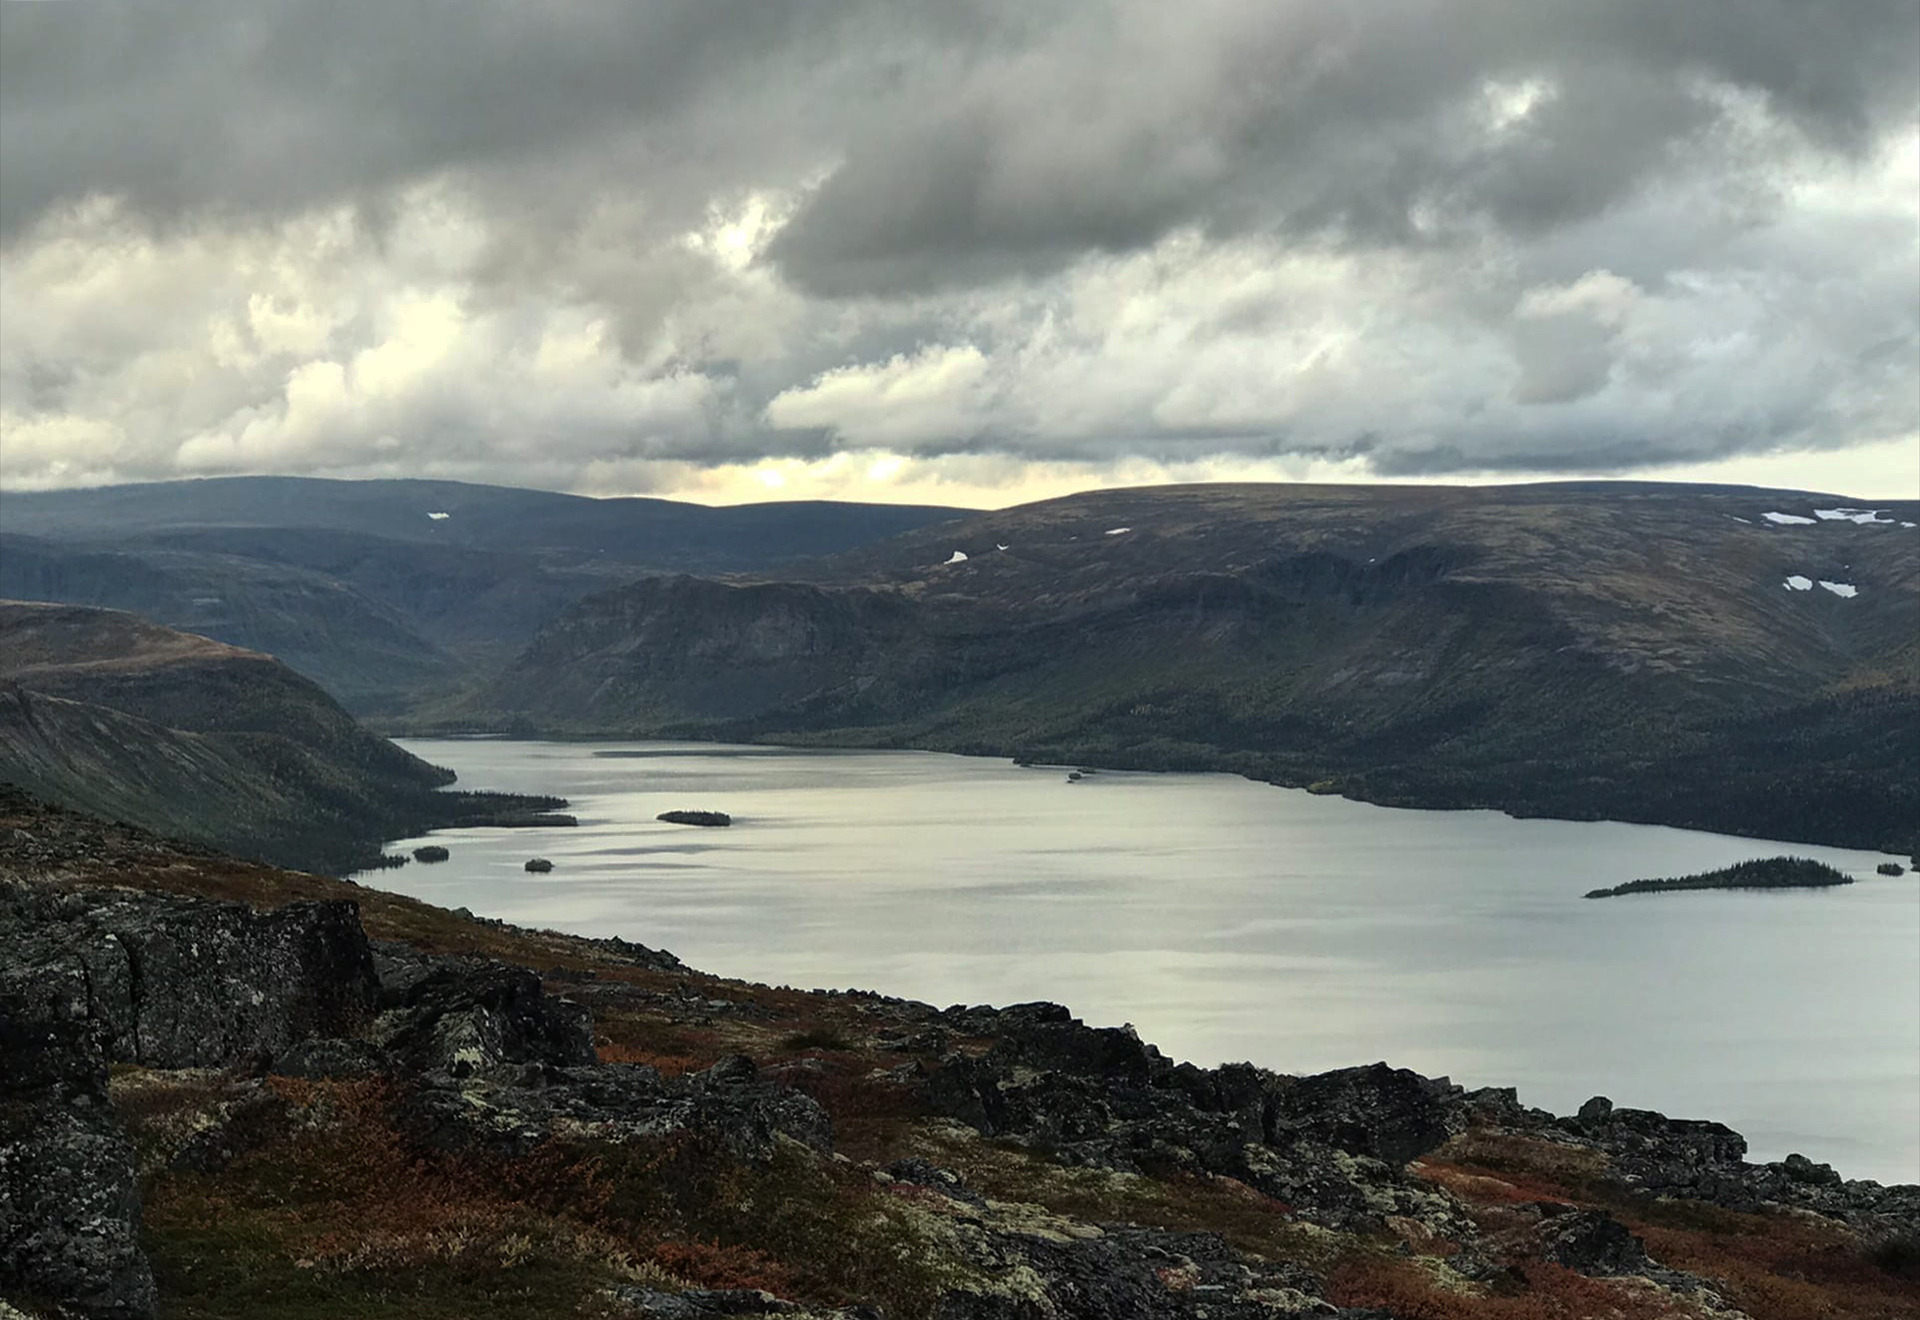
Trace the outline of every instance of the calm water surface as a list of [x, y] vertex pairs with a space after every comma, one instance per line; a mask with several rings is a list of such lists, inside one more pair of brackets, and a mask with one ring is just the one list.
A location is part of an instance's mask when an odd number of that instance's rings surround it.
[[[1130, 1022], [1171, 1056], [1206, 1064], [1245, 1059], [1286, 1072], [1313, 1071], [1382, 1059], [1473, 1085], [1517, 1085], [1523, 1101], [1567, 1113], [1589, 1096], [1734, 1125], [1763, 1160], [1799, 1150], [1857, 1177], [1920, 1181], [1920, 882], [1874, 876], [1881, 855], [1631, 825], [1510, 819], [1496, 813], [1395, 811], [1216, 775], [1099, 774], [1069, 785], [1062, 771], [929, 753], [818, 751], [669, 743], [584, 744], [497, 740], [408, 740], [403, 745], [476, 787], [565, 795], [578, 829], [439, 831], [452, 860], [379, 873], [370, 883], [511, 921], [664, 946], [700, 969], [779, 985], [871, 988], [938, 1004], [1057, 999], [1094, 1024]], [[1582, 901], [1586, 889], [1640, 877], [1690, 873], [1784, 851], [1817, 857], [1855, 874], [1861, 883], [1828, 891], [1690, 893]], [[653, 816], [674, 807], [728, 810], [737, 823], [725, 831], [664, 825]], [[535, 854], [555, 861], [549, 876], [522, 871]]]

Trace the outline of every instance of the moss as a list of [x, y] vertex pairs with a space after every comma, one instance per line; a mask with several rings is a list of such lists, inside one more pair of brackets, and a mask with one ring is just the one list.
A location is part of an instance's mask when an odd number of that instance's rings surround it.
[[346, 1273], [316, 1268], [297, 1259], [284, 1236], [245, 1216], [231, 1216], [207, 1226], [149, 1230], [144, 1240], [170, 1320], [254, 1320], [265, 1315], [287, 1320], [461, 1320], [483, 1315], [508, 1320], [538, 1320], [559, 1315], [584, 1314], [602, 1285], [569, 1262], [540, 1262], [494, 1271], [432, 1265]]
[[1032, 1204], [1053, 1217], [1089, 1223], [1134, 1223], [1172, 1230], [1216, 1232], [1239, 1250], [1269, 1260], [1290, 1259], [1321, 1265], [1333, 1259], [1335, 1235], [1294, 1219], [1289, 1208], [1240, 1182], [1227, 1178], [1178, 1175], [1163, 1179], [1111, 1170], [1059, 1165], [1025, 1149], [987, 1140], [962, 1125], [931, 1121], [916, 1127], [902, 1142], [902, 1153], [919, 1154], [960, 1174], [970, 1186], [999, 1202]]
[[790, 1053], [800, 1053], [813, 1050], [848, 1051], [854, 1047], [838, 1030], [822, 1027], [788, 1036], [780, 1042], [780, 1049]]

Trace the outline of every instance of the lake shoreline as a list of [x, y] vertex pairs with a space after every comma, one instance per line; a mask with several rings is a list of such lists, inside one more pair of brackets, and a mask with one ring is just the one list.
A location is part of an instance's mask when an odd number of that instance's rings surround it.
[[[1647, 1109], [1724, 1114], [1769, 1158], [1816, 1145], [1838, 1166], [1889, 1177], [1920, 1163], [1920, 1122], [1920, 1074], [1899, 1051], [1920, 1052], [1920, 988], [1909, 950], [1920, 937], [1920, 890], [1872, 878], [1881, 855], [1623, 823], [1517, 819], [1489, 809], [1425, 813], [1270, 787], [1227, 773], [1104, 772], [1067, 785], [1058, 766], [1019, 767], [1002, 760], [882, 749], [782, 749], [764, 743], [472, 740], [407, 744], [473, 782], [514, 783], [568, 797], [581, 824], [569, 830], [435, 832], [453, 860], [381, 875], [374, 883], [509, 921], [663, 945], [718, 973], [811, 988], [870, 984], [932, 1003], [1050, 1000], [1074, 1004], [1096, 1022], [1130, 1022], [1183, 1058], [1279, 1060], [1310, 1072], [1385, 1057], [1428, 1073], [1512, 1083], [1561, 1110], [1600, 1090]], [[1585, 890], [1645, 876], [1700, 872], [1784, 849], [1808, 852], [1870, 882], [1834, 890], [1669, 894], [1653, 909], [1579, 901]], [[728, 810], [733, 829], [692, 829], [655, 822], [660, 811], [692, 805]], [[1769, 970], [1788, 958], [1815, 969], [1800, 995], [1788, 995]], [[552, 859], [554, 872], [531, 878], [521, 868], [531, 854]], [[1819, 1075], [1831, 1085], [1803, 1093], [1800, 1079]]]
[[[761, 735], [748, 730], [718, 730], [672, 726], [622, 731], [549, 726], [517, 719], [511, 726], [441, 725], [431, 721], [391, 719], [372, 722], [377, 731], [393, 740], [540, 741], [580, 745], [643, 742], [697, 743], [717, 747], [767, 747], [781, 750], [914, 751], [1071, 768], [1087, 766], [1144, 773], [1231, 774], [1252, 782], [1332, 796], [1370, 805], [1422, 811], [1495, 811], [1517, 820], [1542, 819], [1576, 822], [1619, 821], [1785, 843], [1875, 851], [1902, 858], [1920, 857], [1920, 831], [1903, 838], [1877, 837], [1883, 831], [1858, 829], [1770, 832], [1780, 822], [1765, 810], [1727, 814], [1723, 805], [1710, 801], [1694, 812], [1677, 809], [1673, 797], [1640, 798], [1607, 793], [1589, 782], [1581, 795], [1544, 802], [1515, 801], [1513, 793], [1453, 779], [1441, 785], [1408, 775], [1404, 767], [1355, 768], [1316, 764], [1280, 769], [1269, 754], [1225, 751], [1193, 744], [1176, 751], [1157, 750], [1151, 755], [1088, 743], [1028, 747], [866, 736], [851, 730], [787, 730]], [[1608, 802], [1605, 810], [1584, 805], [1596, 793]]]

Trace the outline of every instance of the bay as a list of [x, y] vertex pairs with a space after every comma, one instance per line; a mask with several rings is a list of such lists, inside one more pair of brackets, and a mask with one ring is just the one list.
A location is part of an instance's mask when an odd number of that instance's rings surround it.
[[[565, 795], [581, 823], [574, 829], [438, 831], [452, 859], [373, 874], [368, 883], [513, 922], [664, 946], [701, 970], [779, 985], [871, 989], [940, 1004], [1055, 999], [1096, 1025], [1129, 1022], [1171, 1056], [1205, 1064], [1244, 1059], [1288, 1073], [1383, 1060], [1472, 1085], [1516, 1085], [1524, 1102], [1568, 1113], [1588, 1097], [1728, 1123], [1746, 1135], [1758, 1160], [1800, 1151], [1853, 1177], [1920, 1181], [1920, 881], [1874, 875], [1880, 854], [1617, 823], [1511, 819], [1499, 813], [1393, 810], [1216, 775], [1101, 772], [1069, 784], [1064, 770], [921, 752], [808, 750], [702, 744], [413, 739], [404, 747], [459, 774], [462, 786]], [[1681, 875], [1781, 853], [1819, 858], [1857, 876], [1858, 884], [1817, 891], [1716, 891], [1583, 900], [1585, 890], [1636, 878]], [[727, 810], [734, 826], [711, 830], [656, 822], [666, 809]], [[545, 876], [522, 870], [532, 855], [555, 862]]]

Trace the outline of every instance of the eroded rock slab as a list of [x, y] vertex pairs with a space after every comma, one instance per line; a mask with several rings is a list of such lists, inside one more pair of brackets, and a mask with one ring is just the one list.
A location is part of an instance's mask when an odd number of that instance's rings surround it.
[[309, 1037], [350, 1035], [370, 1022], [378, 993], [371, 954], [353, 902], [300, 902], [263, 914], [241, 904], [155, 893], [116, 891], [64, 892], [41, 886], [0, 881], [0, 931], [21, 957], [79, 967], [85, 975], [87, 1016], [98, 1028], [109, 1060], [167, 1068], [221, 1066], [249, 1058], [269, 1059]]
[[76, 960], [36, 958], [0, 931], [0, 1099], [0, 1296], [58, 1301], [84, 1315], [122, 1320], [142, 1320], [157, 1313], [154, 1280], [137, 1238], [140, 1210], [133, 1151], [108, 1104], [106, 1060], [97, 1025], [90, 1015], [86, 976]]

